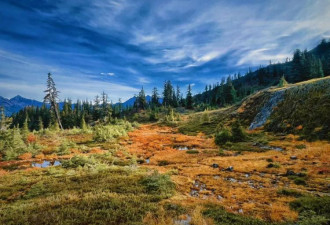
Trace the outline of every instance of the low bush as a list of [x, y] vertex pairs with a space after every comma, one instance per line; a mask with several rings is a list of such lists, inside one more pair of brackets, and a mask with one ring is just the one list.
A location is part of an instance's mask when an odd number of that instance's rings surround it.
[[306, 184], [306, 179], [303, 177], [296, 177], [293, 179], [295, 184], [298, 185], [306, 185], [307, 183]]
[[165, 166], [171, 164], [169, 162], [165, 160], [160, 160], [162, 161], [158, 161], [158, 166]]
[[281, 189], [277, 191], [277, 194], [282, 195], [296, 197], [300, 197], [304, 195], [300, 192], [295, 190], [289, 189]]
[[80, 166], [83, 167], [88, 164], [92, 165], [96, 163], [95, 159], [93, 157], [89, 158], [87, 156], [75, 155], [75, 156], [70, 159], [71, 160], [66, 160], [62, 162], [62, 167], [65, 168], [76, 168]]
[[300, 149], [306, 149], [306, 145], [302, 144], [298, 145], [296, 145], [295, 148]]
[[187, 150], [186, 153], [189, 154], [197, 154], [200, 152], [197, 150]]
[[67, 155], [71, 153], [70, 149], [71, 145], [69, 142], [65, 141], [63, 142], [62, 142], [60, 146], [58, 148], [56, 152], [57, 155]]
[[265, 225], [269, 224], [269, 223], [256, 219], [228, 212], [222, 207], [217, 205], [207, 205], [205, 210], [203, 211], [203, 215], [211, 218], [214, 220], [214, 224], [219, 225], [228, 225], [226, 224], [235, 225]]
[[241, 126], [240, 122], [237, 119], [232, 125], [231, 131], [232, 135], [232, 140], [233, 142], [237, 142], [246, 140], [247, 136], [245, 132]]
[[27, 152], [27, 146], [23, 140], [23, 138], [19, 129], [18, 128], [14, 128], [6, 131], [1, 131], [0, 136], [0, 154], [2, 154], [4, 159], [6, 160], [10, 160], [17, 159], [18, 156]]
[[329, 224], [330, 220], [330, 196], [317, 197], [311, 196], [306, 196], [298, 199], [290, 203], [290, 207], [295, 210], [299, 212], [299, 223], [297, 224], [310, 225], [324, 225]]
[[227, 130], [225, 129], [221, 131], [217, 134], [216, 133], [215, 140], [215, 144], [220, 145], [224, 145], [226, 142], [231, 141], [232, 137], [230, 132]]
[[95, 141], [103, 142], [106, 141], [111, 141], [122, 136], [126, 136], [128, 131], [131, 131], [133, 128], [131, 124], [127, 121], [118, 121], [120, 122], [116, 122], [116, 124], [112, 125], [107, 125], [105, 126], [99, 125], [94, 128], [94, 137], [93, 137]]
[[161, 196], [166, 198], [171, 197], [174, 193], [175, 184], [172, 182], [169, 175], [164, 175], [157, 173], [159, 172], [155, 172], [151, 175], [143, 178], [140, 182], [145, 188], [147, 194], [157, 194]]

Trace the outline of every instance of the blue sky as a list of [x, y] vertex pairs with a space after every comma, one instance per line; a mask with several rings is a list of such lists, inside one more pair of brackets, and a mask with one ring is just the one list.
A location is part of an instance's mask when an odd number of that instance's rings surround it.
[[221, 77], [240, 71], [244, 73], [249, 66], [254, 68], [260, 65], [267, 65], [269, 61], [284, 61], [296, 48], [311, 49], [323, 38], [330, 38], [330, 0], [231, 0], [226, 1], [216, 0], [52, 0], [0, 0], [0, 95], [9, 98], [19, 94], [25, 97], [42, 100], [47, 73], [51, 72], [60, 92], [60, 98], [83, 99], [93, 99], [96, 94], [105, 91], [115, 103], [120, 98], [125, 100], [137, 93], [143, 85], [149, 95], [154, 85], [161, 90], [164, 80], [170, 79], [175, 85], [179, 84], [185, 93], [187, 84], [192, 83], [195, 94], [204, 89], [205, 85], [219, 81]]

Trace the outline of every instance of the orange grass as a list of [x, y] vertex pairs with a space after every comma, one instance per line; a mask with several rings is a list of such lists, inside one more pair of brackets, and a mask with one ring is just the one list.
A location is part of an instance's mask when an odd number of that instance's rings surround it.
[[[189, 136], [178, 133], [174, 128], [152, 125], [142, 125], [140, 128], [129, 133], [129, 138], [123, 142], [130, 153], [146, 159], [150, 157], [150, 163], [142, 166], [158, 170], [161, 174], [175, 170], [179, 172], [171, 176], [177, 187], [179, 193], [171, 199], [175, 202], [178, 201], [182, 204], [195, 206], [201, 203], [210, 202], [224, 206], [228, 211], [236, 213], [243, 209], [243, 214], [273, 221], [289, 221], [297, 219], [297, 213], [289, 208], [288, 203], [294, 199], [293, 197], [278, 195], [277, 190], [284, 188], [292, 188], [306, 193], [312, 190], [317, 193], [322, 194], [327, 192], [327, 185], [329, 173], [329, 158], [330, 144], [326, 142], [315, 142], [311, 143], [298, 140], [297, 136], [289, 135], [284, 140], [269, 142], [271, 146], [285, 147], [286, 151], [248, 152], [235, 156], [228, 151], [228, 156], [216, 156], [217, 148], [214, 144], [213, 138], [208, 138], [201, 134], [194, 136]], [[307, 186], [297, 185], [285, 175], [288, 169], [297, 173], [305, 171], [308, 177]], [[196, 180], [206, 185], [206, 190], [199, 191], [199, 197], [189, 196]], [[184, 151], [175, 150], [172, 146], [187, 146], [199, 150], [199, 154], [188, 154]], [[267, 168], [268, 163], [267, 158], [280, 165], [280, 168]], [[158, 162], [165, 159], [169, 164], [165, 166], [158, 166]], [[223, 171], [230, 166], [235, 167], [233, 172]], [[303, 145], [307, 147], [303, 149], [298, 149], [294, 146]], [[292, 155], [297, 156], [297, 160], [289, 159]], [[214, 163], [218, 164], [219, 168], [210, 167]]]

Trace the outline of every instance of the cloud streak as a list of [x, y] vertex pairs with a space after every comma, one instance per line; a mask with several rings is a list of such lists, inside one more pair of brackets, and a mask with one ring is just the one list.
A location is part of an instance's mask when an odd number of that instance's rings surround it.
[[[0, 95], [7, 96], [20, 91], [22, 87], [11, 85], [17, 80], [31, 86], [44, 83], [45, 76], [49, 71], [53, 72], [55, 78], [63, 88], [62, 95], [73, 98], [92, 98], [107, 87], [116, 91], [109, 90], [110, 97], [113, 91], [114, 100], [119, 96], [127, 99], [143, 85], [148, 91], [154, 86], [161, 88], [164, 79], [170, 79], [184, 88], [188, 83], [195, 83], [194, 89], [203, 89], [205, 84], [213, 82], [223, 76], [239, 71], [246, 71], [248, 67], [255, 67], [266, 64], [271, 60], [277, 62], [289, 57], [296, 48], [309, 49], [317, 44], [321, 38], [330, 36], [330, 2], [321, 0], [303, 0], [298, 3], [294, 0], [245, 1], [235, 0], [231, 1], [201, 0], [182, 1], [170, 0], [166, 1], [100, 0], [54, 1], [18, 1], [2, 0], [0, 6], [0, 82], [6, 82], [8, 88], [1, 88]], [[43, 91], [34, 88], [25, 95], [40, 99]], [[73, 85], [64, 85], [65, 81]], [[85, 87], [84, 82], [91, 85]]]

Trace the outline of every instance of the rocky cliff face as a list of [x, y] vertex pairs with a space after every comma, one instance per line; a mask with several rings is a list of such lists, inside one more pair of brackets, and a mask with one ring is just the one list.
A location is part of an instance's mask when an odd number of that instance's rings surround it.
[[281, 90], [272, 93], [269, 99], [266, 103], [261, 109], [260, 111], [256, 116], [253, 121], [250, 125], [249, 129], [252, 130], [259, 127], [263, 126], [266, 122], [269, 117], [273, 111], [274, 107], [275, 107], [279, 104], [278, 103], [282, 101], [284, 97], [284, 94], [285, 90]]

